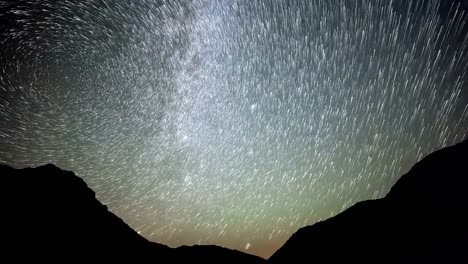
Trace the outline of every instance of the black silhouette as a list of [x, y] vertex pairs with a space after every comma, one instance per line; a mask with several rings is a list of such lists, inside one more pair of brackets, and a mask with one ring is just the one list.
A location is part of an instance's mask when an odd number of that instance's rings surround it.
[[360, 202], [338, 215], [325, 221], [299, 229], [266, 263], [433, 263], [468, 263], [468, 139], [461, 143], [432, 153], [419, 162], [395, 184], [384, 199]]
[[[465, 190], [468, 186], [468, 140], [453, 146], [434, 152], [419, 162], [397, 182], [385, 198], [361, 202], [338, 215], [325, 221], [300, 229], [266, 263], [468, 263], [468, 194]], [[71, 172], [62, 170], [50, 164], [36, 168], [16, 169], [0, 164], [0, 173], [2, 181], [2, 253], [0, 261], [4, 263], [42, 262], [53, 263], [85, 262], [130, 263], [265, 263], [263, 259], [237, 251], [214, 246], [200, 246], [172, 248], [149, 241], [139, 235], [95, 199], [95, 194], [83, 181]]]
[[150, 242], [138, 234], [111, 212], [95, 198], [95, 193], [87, 187], [84, 181], [69, 171], [64, 171], [51, 164], [36, 168], [29, 168], [17, 170], [8, 166], [0, 165], [0, 173], [2, 181], [2, 201], [4, 205], [2, 212], [2, 217], [5, 222], [2, 226], [2, 253], [0, 259], [0, 263], [93, 263], [97, 262], [108, 263], [259, 263], [266, 262], [262, 258], [237, 251], [215, 246], [200, 246], [172, 248], [159, 244]]

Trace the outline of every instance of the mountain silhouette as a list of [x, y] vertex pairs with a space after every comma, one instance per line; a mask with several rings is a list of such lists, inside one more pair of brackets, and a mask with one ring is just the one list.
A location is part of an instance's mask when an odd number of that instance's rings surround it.
[[93, 263], [97, 262], [114, 263], [265, 263], [262, 258], [237, 251], [215, 246], [184, 246], [177, 248], [171, 248], [164, 245], [148, 241], [133, 230], [125, 223], [111, 212], [95, 198], [95, 193], [89, 188], [83, 180], [69, 171], [62, 170], [49, 164], [35, 168], [16, 169], [4, 165], [0, 165], [3, 210], [2, 211], [2, 255], [0, 259], [0, 263], [76, 263]]
[[468, 139], [456, 145], [439, 150], [429, 155], [413, 166], [411, 170], [400, 178], [383, 199], [360, 202], [334, 217], [300, 229], [275, 253], [268, 259], [267, 263], [275, 264], [282, 263], [468, 263]]
[[[411, 170], [400, 178], [384, 198], [360, 202], [334, 217], [299, 230], [269, 259], [267, 263], [468, 263], [468, 170], [468, 140], [432, 153], [413, 166]], [[87, 187], [86, 183], [72, 172], [63, 170], [50, 164], [35, 168], [16, 169], [0, 164], [0, 172], [2, 184], [2, 255], [0, 259], [1, 263], [44, 262], [53, 263], [84, 262], [133, 263], [266, 263], [261, 258], [237, 251], [215, 246], [185, 246], [173, 248], [146, 240], [110, 211], [95, 198], [95, 193]]]

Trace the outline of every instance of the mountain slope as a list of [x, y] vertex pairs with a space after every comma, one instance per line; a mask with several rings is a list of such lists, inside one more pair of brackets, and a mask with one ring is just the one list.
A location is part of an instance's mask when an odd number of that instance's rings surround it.
[[299, 229], [266, 263], [338, 263], [342, 262], [357, 263], [468, 263], [468, 139], [461, 143], [432, 153], [419, 162], [406, 174], [400, 178], [385, 198], [361, 202], [330, 219]]
[[150, 242], [138, 234], [97, 200], [93, 191], [87, 187], [86, 183], [71, 172], [62, 170], [51, 164], [36, 168], [16, 169], [0, 164], [0, 176], [3, 183], [1, 195], [4, 207], [2, 212], [3, 224], [1, 229], [2, 235], [2, 255], [0, 259], [2, 263], [44, 262], [63, 263], [75, 262], [136, 263], [264, 263], [263, 259], [237, 251], [214, 246], [201, 246], [172, 248], [159, 244]]

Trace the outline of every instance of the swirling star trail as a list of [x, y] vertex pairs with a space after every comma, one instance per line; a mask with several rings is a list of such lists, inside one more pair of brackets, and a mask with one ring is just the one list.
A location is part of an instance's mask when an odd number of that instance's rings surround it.
[[34, 1], [0, 1], [0, 163], [21, 167], [53, 163], [82, 177], [97, 194], [99, 200], [146, 238], [172, 246], [198, 244], [215, 244], [268, 257], [298, 228], [331, 217], [360, 200], [383, 197], [396, 180], [415, 162], [433, 150], [460, 141], [468, 136], [468, 61], [467, 6], [465, 1], [389, 1], [385, 0], [327, 1], [236, 0], [228, 1], [182, 1], [40, 0]]

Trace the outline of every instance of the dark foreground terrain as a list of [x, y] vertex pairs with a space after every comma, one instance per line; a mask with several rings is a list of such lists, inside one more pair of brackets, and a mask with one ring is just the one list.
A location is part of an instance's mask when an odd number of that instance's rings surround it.
[[252, 264], [266, 262], [262, 258], [237, 251], [215, 246], [200, 246], [172, 248], [146, 240], [110, 211], [95, 198], [95, 193], [89, 189], [83, 180], [69, 171], [62, 170], [53, 165], [49, 164], [41, 167], [16, 170], [10, 167], [0, 165], [0, 173], [2, 180], [2, 199], [4, 206], [2, 214], [6, 222], [2, 227], [2, 253], [0, 257], [0, 263], [138, 263], [239, 263]]
[[268, 263], [405, 263], [468, 263], [468, 139], [461, 143], [432, 153], [419, 162], [406, 174], [402, 176], [383, 199], [360, 202], [333, 218], [300, 229], [269, 259]]
[[[468, 140], [459, 144], [432, 153], [419, 162], [397, 182], [385, 198], [358, 203], [337, 216], [299, 230], [266, 263], [468, 263]], [[2, 184], [2, 246], [1, 263], [46, 262], [74, 263], [78, 262], [133, 263], [265, 263], [264, 259], [237, 251], [215, 246], [200, 246], [172, 248], [146, 240], [138, 234], [97, 200], [93, 191], [87, 187], [84, 181], [69, 171], [64, 171], [51, 164], [36, 168], [16, 169], [0, 164], [0, 172]]]

